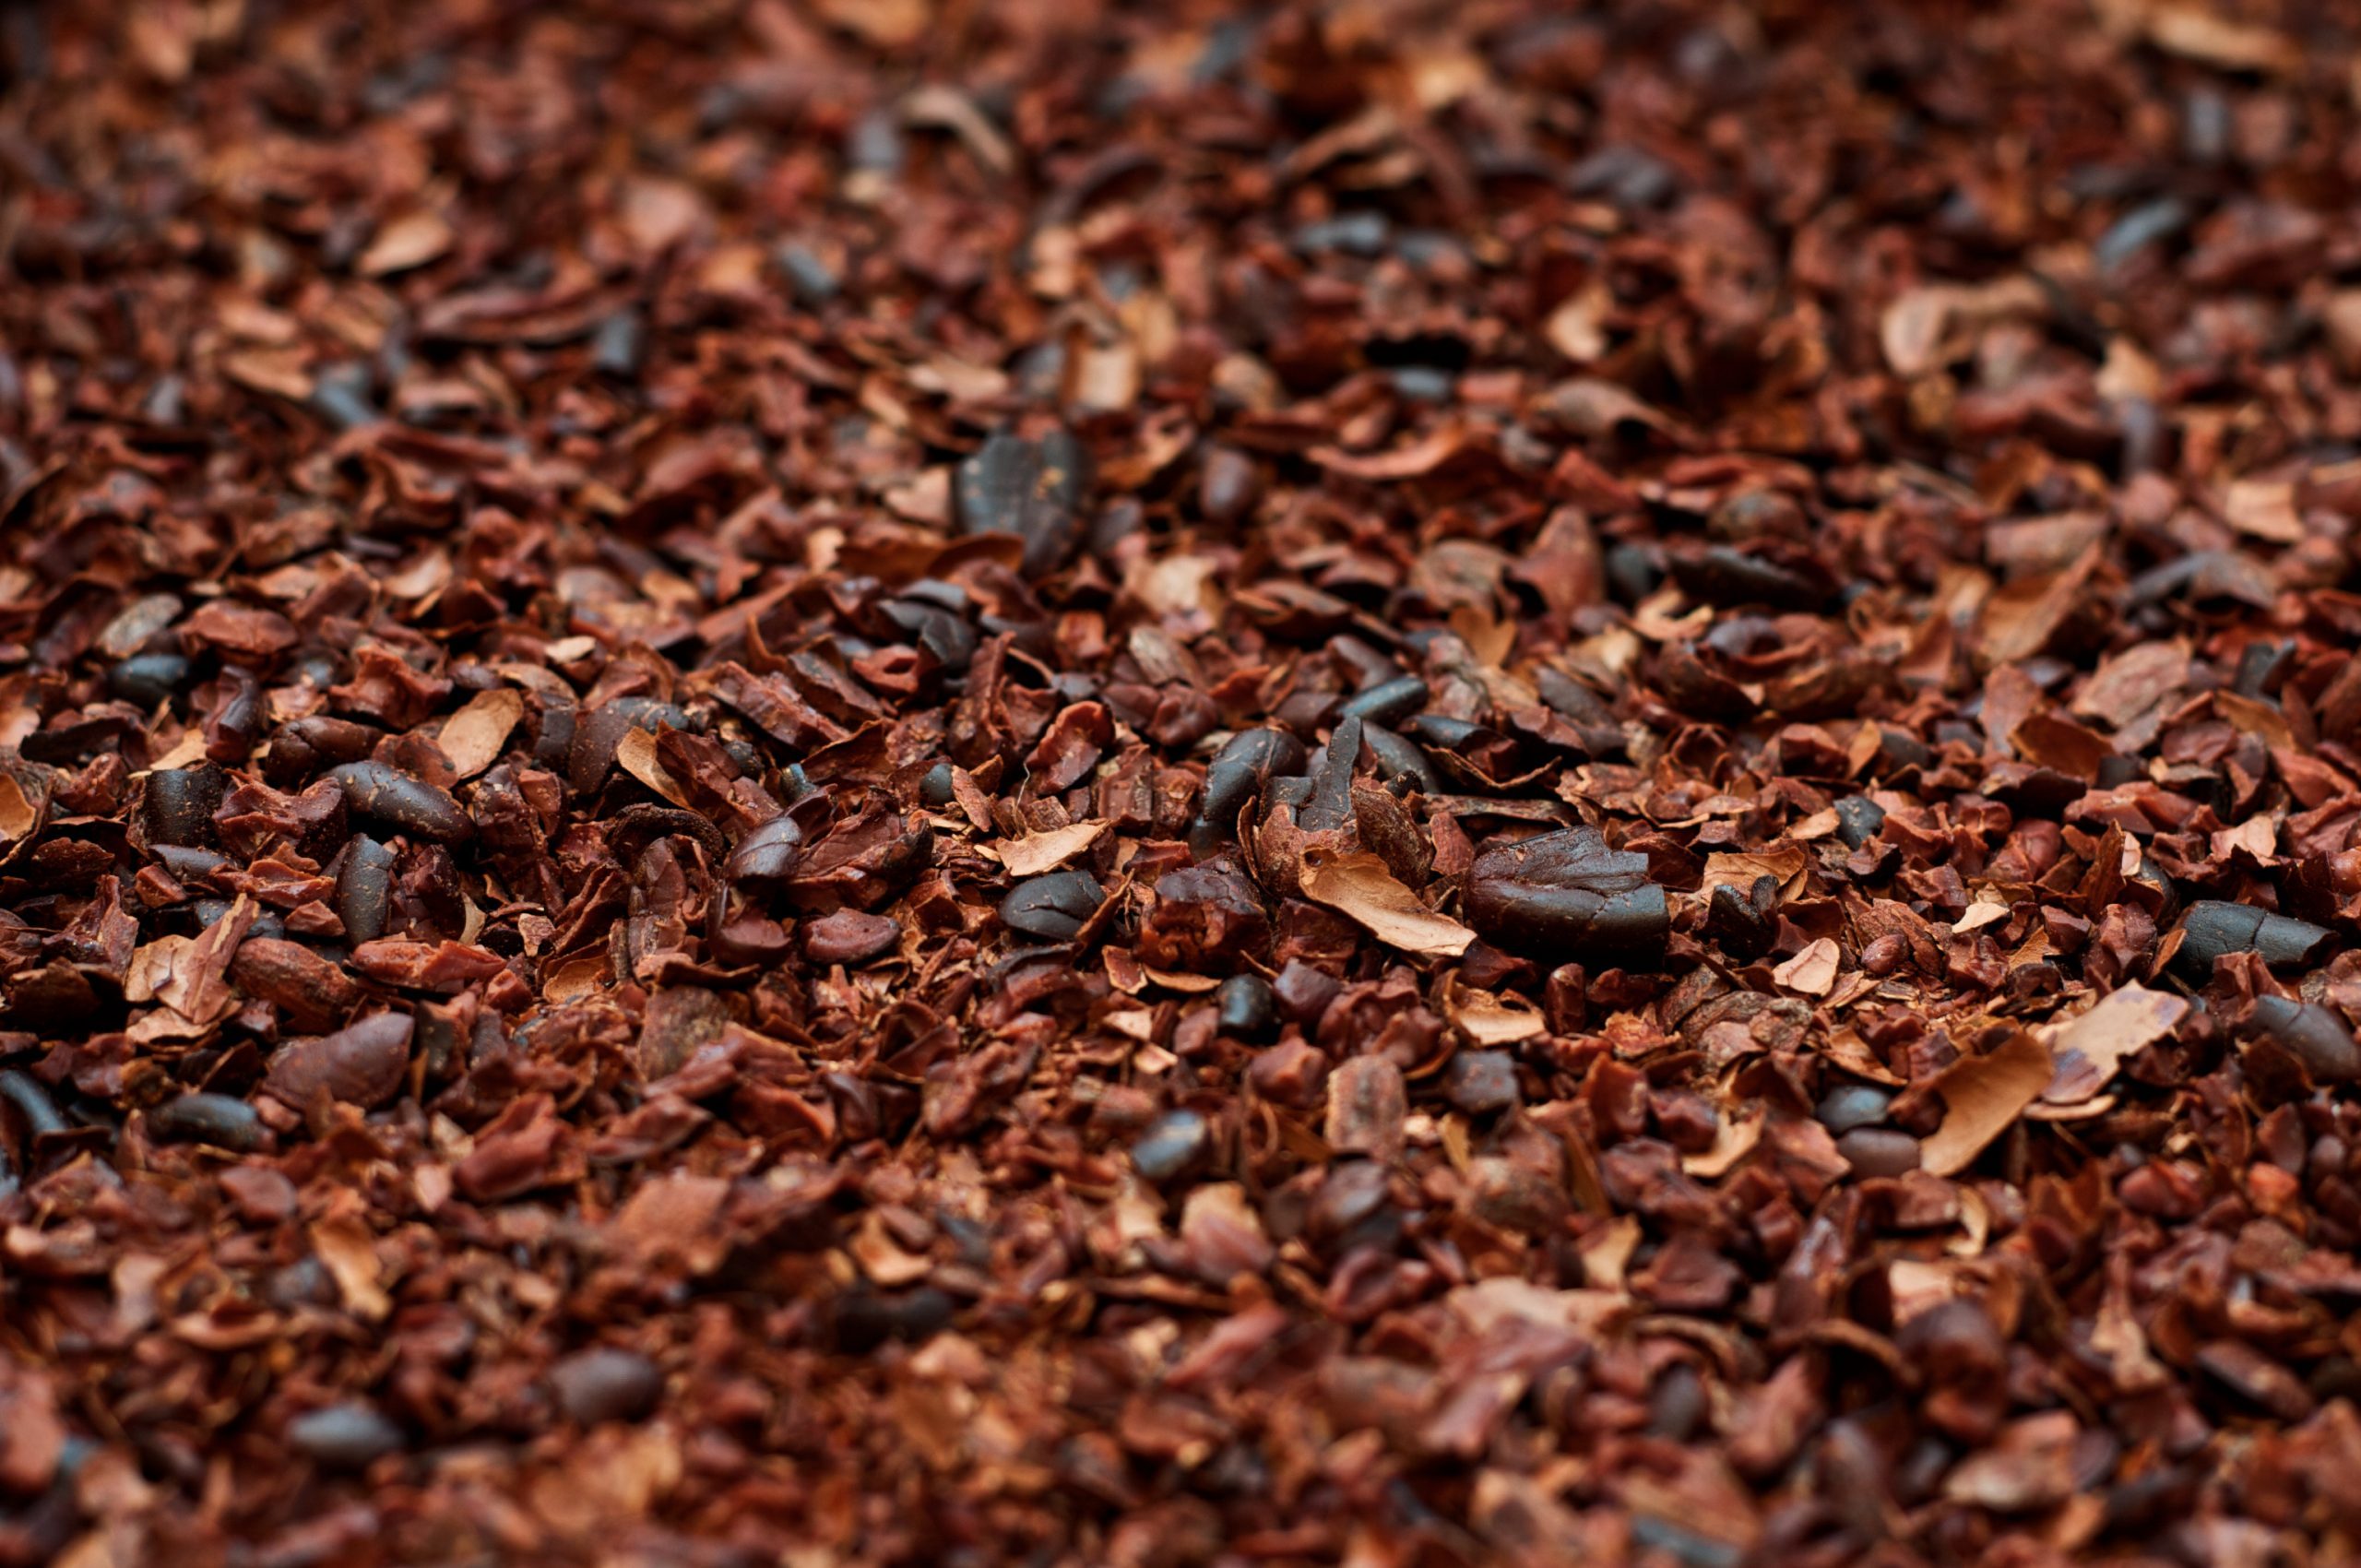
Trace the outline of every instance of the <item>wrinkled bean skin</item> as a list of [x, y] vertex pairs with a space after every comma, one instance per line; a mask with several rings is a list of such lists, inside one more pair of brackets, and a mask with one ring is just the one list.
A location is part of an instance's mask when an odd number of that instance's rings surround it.
[[1060, 429], [1035, 442], [1005, 433], [995, 434], [958, 467], [954, 488], [958, 517], [967, 532], [1012, 532], [1023, 541], [1023, 570], [1027, 576], [1039, 576], [1055, 568], [1072, 550], [1077, 536], [1077, 509], [1088, 481], [1088, 457], [1073, 435]]
[[782, 814], [748, 834], [730, 853], [725, 864], [725, 875], [733, 883], [764, 891], [783, 887], [797, 867], [803, 840], [803, 830], [791, 815]]
[[265, 1149], [272, 1142], [270, 1133], [252, 1106], [245, 1101], [219, 1094], [199, 1093], [182, 1096], [156, 1109], [147, 1118], [150, 1134], [160, 1140], [201, 1143], [242, 1153]]
[[331, 1035], [289, 1044], [272, 1060], [265, 1084], [273, 1095], [293, 1107], [308, 1106], [318, 1094], [370, 1108], [385, 1103], [401, 1090], [408, 1068], [415, 1019], [404, 1012], [377, 1013]]
[[2361, 1042], [2356, 1042], [2354, 1030], [2337, 1013], [2323, 1005], [2268, 995], [2256, 998], [2248, 1020], [2251, 1031], [2277, 1042], [2296, 1057], [2317, 1082], [2338, 1083], [2361, 1079]]
[[1001, 918], [1011, 929], [1042, 940], [1062, 941], [1074, 937], [1104, 900], [1104, 888], [1086, 871], [1071, 871], [1038, 876], [1017, 885], [1002, 902]]
[[417, 837], [439, 843], [459, 843], [472, 836], [474, 825], [450, 792], [380, 763], [365, 761], [337, 766], [328, 772], [344, 791], [348, 806], [355, 814]]
[[1418, 711], [1430, 700], [1427, 686], [1419, 677], [1406, 675], [1371, 687], [1350, 697], [1339, 710], [1339, 719], [1360, 719], [1369, 723], [1396, 725]]
[[348, 938], [355, 944], [382, 938], [387, 930], [393, 874], [397, 857], [393, 849], [365, 835], [356, 835], [347, 847], [335, 886], [335, 905]]
[[1301, 741], [1283, 730], [1264, 728], [1245, 730], [1233, 736], [1208, 764], [1197, 820], [1191, 831], [1192, 843], [1217, 844], [1233, 839], [1239, 813], [1272, 778], [1299, 775], [1309, 758]]
[[212, 818], [223, 800], [230, 779], [220, 767], [208, 764], [151, 773], [144, 784], [140, 819], [150, 844], [191, 848], [206, 848], [216, 842]]
[[1488, 939], [1512, 950], [1538, 952], [1556, 959], [1582, 959], [1607, 954], [1643, 957], [1670, 930], [1669, 906], [1663, 888], [1646, 881], [1647, 857], [1611, 849], [1595, 831], [1579, 827], [1487, 849], [1476, 858], [1465, 878], [1465, 903], [1471, 924]]
[[2254, 952], [2274, 968], [2316, 963], [2337, 944], [2334, 932], [2309, 922], [2241, 904], [2205, 899], [2189, 906], [2176, 962], [2193, 980], [2210, 979], [2215, 959], [2233, 953]]

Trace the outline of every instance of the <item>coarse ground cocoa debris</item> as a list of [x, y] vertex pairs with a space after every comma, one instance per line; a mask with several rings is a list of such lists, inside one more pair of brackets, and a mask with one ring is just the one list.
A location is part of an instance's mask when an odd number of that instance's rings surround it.
[[0, 7], [0, 1564], [1635, 1564], [1654, 1568], [2337, 1564], [2361, 1557], [2361, 661], [2360, 6], [2186, 0], [1044, 5], [1028, 0], [588, 0], [573, 6], [101, 0]]

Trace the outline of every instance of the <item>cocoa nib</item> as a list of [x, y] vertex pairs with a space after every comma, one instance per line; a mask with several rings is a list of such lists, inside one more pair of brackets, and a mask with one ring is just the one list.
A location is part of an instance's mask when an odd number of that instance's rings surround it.
[[962, 527], [970, 533], [1003, 532], [1020, 540], [1022, 567], [1028, 576], [1040, 576], [1059, 565], [1073, 547], [1078, 528], [1078, 509], [1087, 483], [1089, 457], [1075, 437], [1060, 429], [1034, 441], [1005, 433], [994, 434], [956, 469], [955, 502]]
[[2210, 899], [2190, 905], [2183, 919], [2177, 961], [2199, 979], [2210, 977], [2214, 961], [2233, 953], [2252, 953], [2275, 968], [2315, 964], [2339, 944], [2335, 933], [2326, 928], [2267, 910]]
[[425, 838], [446, 842], [466, 838], [473, 829], [465, 813], [448, 792], [422, 779], [374, 761], [338, 765], [328, 774], [342, 787], [348, 805], [356, 814]]
[[1491, 846], [1476, 856], [1465, 877], [1465, 908], [1477, 932], [1505, 947], [1561, 959], [1592, 959], [1607, 954], [1646, 956], [1663, 942], [1669, 929], [1669, 908], [1664, 888], [1646, 880], [1649, 867], [1646, 855], [1612, 849], [1595, 829], [1576, 828]]

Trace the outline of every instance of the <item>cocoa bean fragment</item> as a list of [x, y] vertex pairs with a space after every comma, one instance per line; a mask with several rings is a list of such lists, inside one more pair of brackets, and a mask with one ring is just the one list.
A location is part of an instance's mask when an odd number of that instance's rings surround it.
[[297, 1109], [306, 1108], [320, 1094], [368, 1109], [383, 1105], [401, 1090], [407, 1076], [414, 1020], [408, 1013], [376, 1013], [328, 1036], [290, 1042], [272, 1058], [263, 1085], [276, 1098]]
[[653, 1412], [663, 1393], [663, 1375], [655, 1363], [643, 1355], [625, 1350], [601, 1348], [580, 1351], [559, 1361], [551, 1371], [550, 1379], [559, 1408], [567, 1419], [586, 1427], [606, 1421], [639, 1421]]
[[2210, 980], [2215, 959], [2236, 953], [2254, 952], [2273, 968], [2306, 967], [2320, 962], [2338, 943], [2334, 932], [2327, 928], [2249, 906], [2215, 900], [2201, 900], [2189, 906], [2181, 923], [2175, 964], [2194, 980]]
[[953, 488], [961, 528], [968, 533], [997, 532], [1013, 534], [1022, 541], [1022, 570], [1028, 578], [1044, 576], [1062, 563], [1078, 537], [1078, 507], [1088, 482], [1088, 457], [1074, 437], [1060, 429], [1034, 442], [1004, 432], [994, 435], [958, 467]]
[[1001, 920], [1013, 930], [1045, 941], [1064, 941], [1075, 935], [1104, 901], [1105, 891], [1088, 872], [1076, 870], [1037, 876], [1018, 884], [1001, 903]]
[[473, 834], [473, 824], [455, 798], [445, 790], [381, 763], [365, 761], [337, 766], [328, 775], [341, 787], [348, 805], [354, 814], [415, 837], [440, 843], [462, 843]]
[[252, 1153], [270, 1146], [271, 1134], [253, 1106], [242, 1099], [211, 1092], [184, 1095], [164, 1103], [148, 1115], [149, 1134], [161, 1141], [200, 1143], [240, 1153]]
[[337, 1028], [362, 998], [362, 989], [338, 966], [300, 943], [250, 933], [236, 951], [230, 968], [230, 979], [245, 994], [276, 1006], [283, 1022], [302, 1033], [317, 1033]]
[[327, 1470], [357, 1471], [405, 1448], [408, 1442], [400, 1428], [374, 1408], [355, 1401], [332, 1405], [298, 1417], [287, 1425], [288, 1443], [299, 1454]]
[[1615, 850], [1594, 829], [1575, 828], [1489, 847], [1477, 855], [1466, 873], [1464, 902], [1470, 923], [1488, 941], [1511, 951], [1586, 962], [1611, 955], [1643, 959], [1658, 951], [1671, 923], [1665, 889], [1645, 880], [1649, 863], [1644, 854]]

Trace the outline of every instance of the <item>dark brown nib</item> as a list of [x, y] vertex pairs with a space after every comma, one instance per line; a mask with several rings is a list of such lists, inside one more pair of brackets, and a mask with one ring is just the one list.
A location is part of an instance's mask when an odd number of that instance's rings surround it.
[[2321, 1004], [2304, 1003], [2275, 995], [2257, 997], [2247, 1019], [2250, 1031], [2286, 1050], [2318, 1082], [2330, 1083], [2361, 1079], [2361, 1041], [2357, 1041], [2353, 1026], [2338, 1012]]
[[2190, 904], [2182, 920], [2177, 962], [2196, 980], [2210, 978], [2215, 960], [2232, 954], [2251, 953], [2274, 968], [2313, 966], [2343, 944], [2332, 931], [2287, 916], [2238, 904], [2209, 900]]
[[1207, 850], [1234, 836], [1239, 813], [1275, 778], [1299, 775], [1308, 759], [1302, 742], [1287, 731], [1267, 728], [1251, 728], [1233, 735], [1206, 764], [1196, 819], [1192, 828], [1192, 843], [1201, 840]]
[[466, 813], [447, 791], [381, 763], [359, 762], [337, 766], [328, 775], [341, 787], [349, 808], [356, 815], [420, 837], [443, 842], [464, 840], [473, 830]]
[[1014, 535], [1021, 544], [1021, 566], [1027, 576], [1040, 576], [1058, 566], [1073, 548], [1079, 529], [1079, 506], [1087, 485], [1088, 454], [1072, 435], [1060, 429], [1034, 441], [1003, 433], [991, 436], [957, 468], [954, 490], [955, 507], [962, 528], [969, 533], [999, 532]]
[[1105, 894], [1098, 883], [1086, 871], [1050, 873], [1018, 884], [1001, 903], [1001, 918], [1014, 932], [1050, 940], [1062, 940], [1075, 935], [1104, 901]]
[[1584, 961], [1606, 956], [1659, 958], [1669, 926], [1669, 906], [1664, 888], [1647, 881], [1647, 856], [1613, 849], [1595, 829], [1576, 828], [1492, 846], [1476, 857], [1465, 878], [1465, 904], [1471, 925], [1489, 942], [1554, 962]]
[[2361, 0], [407, 0], [0, 2], [0, 1568], [2342, 1568], [2361, 1559]]

